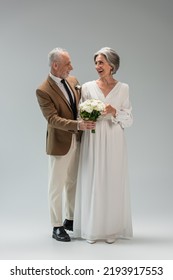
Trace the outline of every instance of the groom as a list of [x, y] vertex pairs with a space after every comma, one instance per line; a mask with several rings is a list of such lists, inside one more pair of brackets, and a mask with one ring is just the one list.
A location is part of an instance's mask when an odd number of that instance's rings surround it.
[[[42, 112], [47, 121], [46, 150], [48, 157], [48, 164], [49, 168], [48, 177], [48, 193], [49, 203], [51, 222], [53, 229], [52, 237], [57, 240], [66, 242], [71, 240], [69, 234], [65, 231], [68, 230], [73, 231], [73, 217], [75, 197], [76, 184], [78, 164], [79, 150], [80, 130], [93, 129], [94, 123], [91, 122], [77, 121], [77, 109], [80, 98], [80, 91], [76, 77], [69, 77], [69, 73], [73, 69], [70, 57], [67, 51], [61, 48], [55, 48], [48, 55], [50, 70], [50, 72], [46, 80], [40, 85], [36, 91], [37, 99]], [[65, 221], [62, 220], [62, 198], [63, 190], [65, 195]]]

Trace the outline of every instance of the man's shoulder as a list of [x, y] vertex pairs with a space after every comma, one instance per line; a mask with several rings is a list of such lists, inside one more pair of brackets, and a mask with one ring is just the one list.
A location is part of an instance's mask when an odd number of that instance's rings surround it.
[[55, 83], [51, 77], [49, 76], [48, 75], [47, 79], [46, 79], [38, 86], [37, 90], [46, 91], [48, 91], [48, 93], [53, 86], [54, 88]]
[[73, 83], [77, 81], [77, 78], [74, 76], [68, 76], [66, 80], [70, 83]]
[[47, 78], [41, 83], [40, 84], [37, 88], [37, 89], [41, 89], [40, 90], [48, 86], [49, 85], [48, 78]]
[[70, 77], [66, 77], [68, 78], [66, 79], [69, 84], [74, 88], [76, 88], [77, 85], [81, 85], [80, 84], [76, 77], [74, 76], [68, 76]]

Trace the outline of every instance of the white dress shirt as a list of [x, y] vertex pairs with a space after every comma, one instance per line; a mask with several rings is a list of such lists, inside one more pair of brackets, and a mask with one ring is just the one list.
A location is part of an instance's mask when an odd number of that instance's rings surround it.
[[[68, 101], [70, 103], [69, 97], [64, 87], [64, 86], [61, 81], [62, 79], [53, 75], [54, 74], [49, 73], [49, 76], [54, 80], [57, 85], [61, 90]], [[74, 101], [74, 97], [73, 93], [67, 83], [66, 83], [71, 93], [73, 99]]]

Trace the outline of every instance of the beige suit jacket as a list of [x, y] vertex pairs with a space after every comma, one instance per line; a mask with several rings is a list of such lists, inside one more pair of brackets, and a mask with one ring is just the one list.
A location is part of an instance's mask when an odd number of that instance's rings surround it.
[[[71, 144], [72, 138], [72, 134], [76, 134], [78, 141], [80, 137], [80, 134], [77, 129], [77, 122], [74, 118], [72, 110], [69, 103], [63, 93], [50, 76], [48, 76], [47, 80], [43, 82], [43, 84], [39, 86], [36, 92], [37, 99], [41, 110], [43, 114], [47, 121], [46, 149], [47, 154], [52, 155], [65, 155], [69, 151]], [[79, 83], [75, 77], [68, 77], [67, 80], [68, 84], [73, 92], [76, 100], [76, 105], [77, 107], [80, 99], [80, 90], [76, 90], [75, 87]]]

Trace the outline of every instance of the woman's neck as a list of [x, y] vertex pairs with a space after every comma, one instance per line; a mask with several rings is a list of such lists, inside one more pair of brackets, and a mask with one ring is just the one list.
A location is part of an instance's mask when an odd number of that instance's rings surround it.
[[100, 83], [101, 83], [105, 85], [113, 85], [117, 82], [116, 81], [112, 76], [105, 76], [107, 77], [102, 77], [97, 80], [99, 84]]

